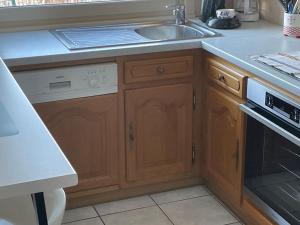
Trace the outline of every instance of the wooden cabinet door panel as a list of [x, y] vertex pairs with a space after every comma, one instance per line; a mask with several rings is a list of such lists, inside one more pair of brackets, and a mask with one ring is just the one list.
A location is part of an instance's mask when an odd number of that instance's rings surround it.
[[117, 97], [114, 95], [108, 95], [104, 96], [100, 96], [62, 101], [38, 104], [34, 106], [57, 142], [77, 172], [79, 177], [79, 185], [68, 190], [70, 192], [113, 185], [118, 183], [118, 149], [117, 142]]
[[126, 151], [127, 157], [127, 180], [132, 181], [149, 179], [163, 176], [177, 174], [183, 174], [191, 169], [192, 153], [192, 102], [193, 90], [191, 84], [182, 84], [178, 85], [142, 89], [134, 90], [130, 90], [126, 92], [126, 109], [127, 147]]
[[207, 93], [207, 114], [206, 128], [207, 166], [207, 179], [215, 183], [224, 190], [227, 194], [238, 198], [240, 194], [239, 191], [241, 187], [241, 153], [242, 121], [242, 114], [240, 111], [238, 102], [226, 94], [210, 86], [209, 85]]

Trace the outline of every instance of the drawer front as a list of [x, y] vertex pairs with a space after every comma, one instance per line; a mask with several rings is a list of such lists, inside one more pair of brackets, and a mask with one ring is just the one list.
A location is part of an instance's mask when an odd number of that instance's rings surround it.
[[228, 91], [239, 97], [243, 98], [245, 93], [245, 82], [246, 76], [243, 75], [236, 71], [235, 71], [231, 68], [229, 68], [215, 61], [210, 61], [208, 65], [208, 77], [211, 81], [224, 88]]
[[158, 59], [131, 61], [125, 63], [125, 83], [131, 83], [147, 81], [151, 81], [168, 79], [185, 77], [192, 76], [194, 72], [194, 61], [193, 56], [184, 56], [180, 57], [177, 57]]

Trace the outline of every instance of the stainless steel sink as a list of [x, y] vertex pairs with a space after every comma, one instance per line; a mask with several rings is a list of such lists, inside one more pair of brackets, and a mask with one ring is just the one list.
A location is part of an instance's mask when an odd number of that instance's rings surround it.
[[176, 25], [170, 22], [163, 22], [159, 23], [138, 23], [118, 25], [86, 27], [80, 27], [70, 28], [51, 30], [51, 31], [68, 49], [73, 50], [84, 49], [89, 48], [108, 47], [137, 44], [144, 44], [162, 41], [195, 39], [218, 36], [218, 34], [206, 28], [190, 22], [185, 25]]
[[153, 40], [162, 40], [160, 41], [169, 40], [177, 40], [188, 39], [203, 38], [207, 36], [206, 33], [202, 32], [202, 31], [189, 26], [183, 25], [155, 25], [153, 26], [147, 26], [139, 28], [136, 29], [135, 32], [146, 38]]

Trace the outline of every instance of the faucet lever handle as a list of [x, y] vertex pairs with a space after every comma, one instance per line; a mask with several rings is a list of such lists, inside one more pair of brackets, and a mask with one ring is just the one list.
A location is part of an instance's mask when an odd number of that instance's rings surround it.
[[174, 9], [172, 11], [174, 17], [176, 15], [177, 11], [178, 10]]

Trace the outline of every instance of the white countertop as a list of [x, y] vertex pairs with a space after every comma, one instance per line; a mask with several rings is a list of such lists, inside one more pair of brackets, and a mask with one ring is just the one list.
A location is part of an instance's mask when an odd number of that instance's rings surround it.
[[243, 23], [241, 28], [233, 30], [215, 30], [224, 36], [219, 37], [195, 40], [179, 41], [124, 46], [120, 47], [99, 48], [76, 51], [70, 51], [47, 30], [7, 33], [0, 33], [0, 55], [8, 66], [24, 65], [57, 62], [86, 59], [148, 53], [198, 48], [202, 48], [227, 60], [254, 74], [267, 80], [275, 85], [285, 89], [300, 97], [300, 81], [286, 75], [264, 65], [256, 62], [250, 59], [251, 55], [274, 53], [281, 51], [300, 51], [300, 39], [289, 38], [282, 35], [282, 27], [260, 20], [262, 21], [251, 23]]
[[41, 30], [39, 31], [5, 33], [0, 33], [0, 56], [5, 62], [7, 66], [26, 65], [45, 63], [68, 61], [85, 59], [89, 59], [109, 57], [147, 53], [187, 49], [200, 48], [201, 46], [201, 40], [189, 40], [177, 42], [161, 42], [145, 44], [128, 45], [122, 46], [86, 49], [82, 50], [69, 50], [52, 34], [47, 30]]
[[47, 191], [63, 187], [67, 187], [76, 185], [78, 181], [76, 173], [62, 152], [25, 96], [13, 77], [8, 70], [0, 58], [0, 101], [8, 113], [15, 125], [19, 133], [12, 136], [0, 137], [0, 199]]

